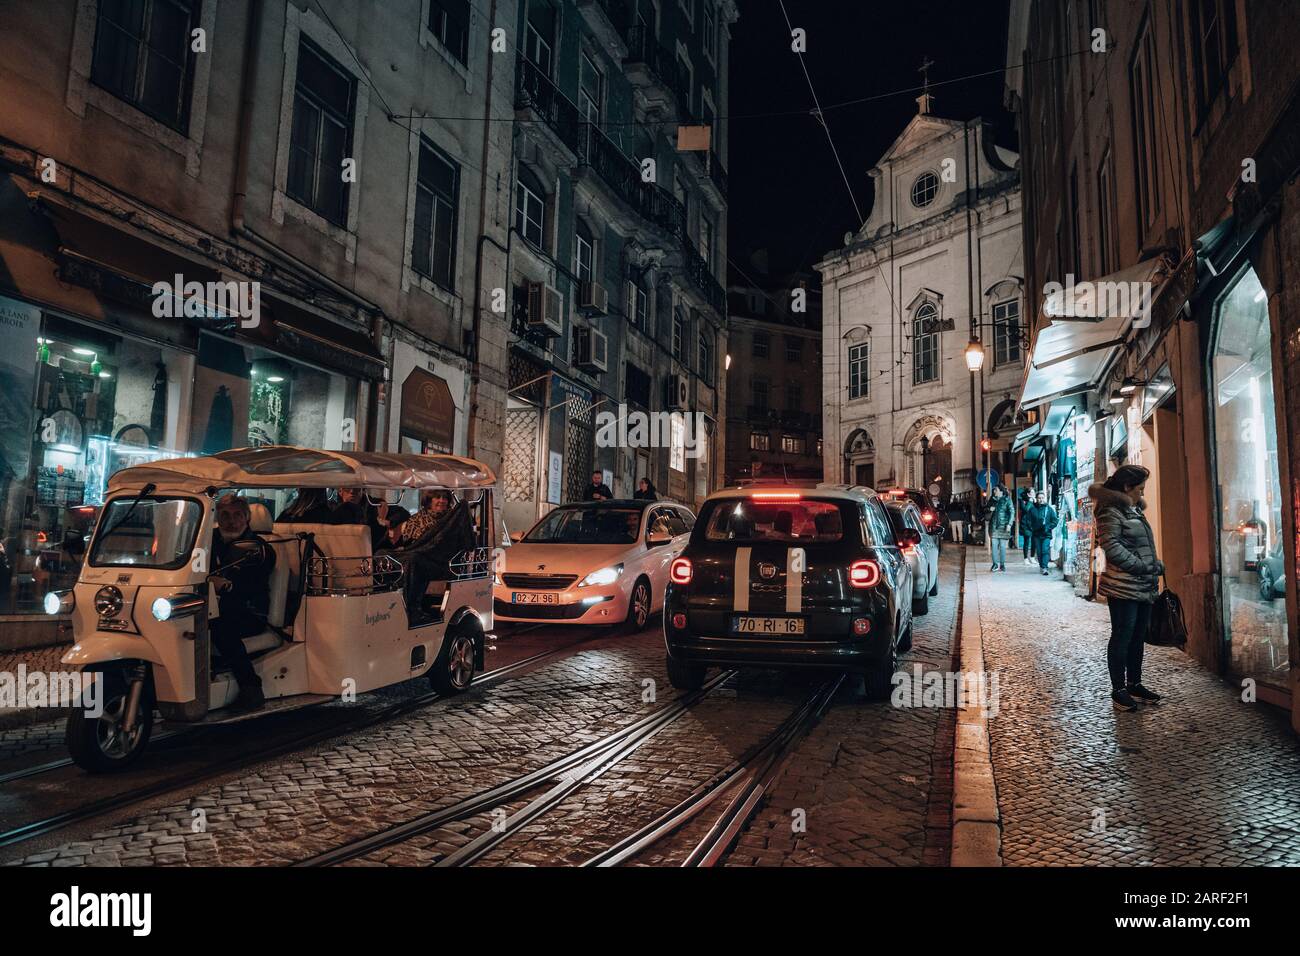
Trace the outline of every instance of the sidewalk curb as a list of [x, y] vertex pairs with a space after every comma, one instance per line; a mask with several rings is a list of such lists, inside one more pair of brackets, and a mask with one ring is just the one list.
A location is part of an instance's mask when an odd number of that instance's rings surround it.
[[[1001, 823], [991, 756], [988, 722], [978, 701], [958, 710], [953, 759], [953, 800], [951, 865], [955, 867], [1001, 867]], [[975, 560], [967, 560], [962, 586], [959, 640], [960, 669], [963, 674], [981, 673], [985, 671]]]

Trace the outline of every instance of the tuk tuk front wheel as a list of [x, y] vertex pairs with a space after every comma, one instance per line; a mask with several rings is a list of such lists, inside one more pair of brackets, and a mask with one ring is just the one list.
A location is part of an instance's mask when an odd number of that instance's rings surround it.
[[66, 742], [72, 761], [84, 770], [94, 773], [118, 772], [127, 769], [143, 754], [151, 736], [153, 720], [153, 704], [147, 686], [141, 686], [139, 704], [134, 727], [129, 733], [123, 729], [132, 685], [119, 671], [104, 671], [100, 679], [103, 685], [99, 700], [98, 714], [88, 712], [87, 707], [74, 705], [69, 712], [66, 730]]
[[441, 650], [430, 671], [430, 680], [434, 690], [443, 695], [459, 694], [468, 688], [473, 680], [476, 652], [474, 636], [465, 627], [459, 627], [448, 633]]

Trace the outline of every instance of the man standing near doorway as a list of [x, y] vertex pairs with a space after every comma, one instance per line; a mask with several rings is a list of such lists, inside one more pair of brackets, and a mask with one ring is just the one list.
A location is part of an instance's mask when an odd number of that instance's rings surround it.
[[1031, 538], [1032, 553], [1037, 559], [1041, 574], [1045, 576], [1049, 575], [1050, 549], [1052, 534], [1058, 522], [1058, 514], [1047, 502], [1047, 494], [1041, 491], [1037, 495], [1035, 501], [1025, 509], [1023, 523]]

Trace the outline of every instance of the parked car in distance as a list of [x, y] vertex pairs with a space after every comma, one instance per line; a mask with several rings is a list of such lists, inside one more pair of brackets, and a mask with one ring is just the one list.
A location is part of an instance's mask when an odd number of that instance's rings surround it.
[[1285, 571], [1282, 551], [1280, 543], [1267, 557], [1260, 562], [1258, 570], [1260, 596], [1263, 601], [1270, 602], [1285, 595], [1286, 587]]
[[504, 550], [494, 577], [494, 619], [506, 622], [624, 625], [630, 632], [640, 631], [663, 605], [669, 565], [685, 545], [696, 518], [688, 508], [671, 501], [611, 500], [563, 505], [548, 513], [514, 544]]
[[919, 508], [908, 498], [887, 498], [885, 505], [902, 551], [911, 566], [913, 578], [912, 607], [916, 615], [928, 614], [930, 597], [938, 593], [939, 546], [936, 536], [926, 531]]
[[947, 534], [948, 528], [947, 515], [943, 508], [938, 507], [933, 498], [925, 490], [905, 488], [894, 488], [883, 493], [884, 497], [895, 500], [910, 500], [918, 509], [927, 532], [934, 536], [940, 545]]
[[845, 485], [819, 485], [807, 488], [768, 485], [718, 491], [705, 501], [687, 546], [671, 564], [664, 616], [668, 674], [675, 688], [699, 688], [709, 666], [801, 667], [843, 669], [863, 676], [869, 696], [888, 697], [898, 655], [911, 647], [913, 575], [879, 495], [870, 489]]

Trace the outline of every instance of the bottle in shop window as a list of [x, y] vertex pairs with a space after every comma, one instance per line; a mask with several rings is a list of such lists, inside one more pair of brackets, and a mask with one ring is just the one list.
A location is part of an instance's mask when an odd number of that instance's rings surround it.
[[1268, 535], [1268, 525], [1259, 517], [1259, 502], [1255, 500], [1252, 504], [1252, 517], [1240, 525], [1238, 530], [1242, 538], [1243, 568], [1248, 571], [1257, 571], [1264, 557]]

